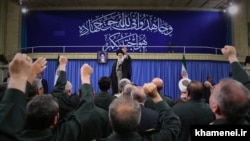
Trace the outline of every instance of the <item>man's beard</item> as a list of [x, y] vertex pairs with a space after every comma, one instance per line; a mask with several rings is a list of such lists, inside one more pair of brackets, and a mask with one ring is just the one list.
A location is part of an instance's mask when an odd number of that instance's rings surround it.
[[122, 58], [118, 58], [118, 63], [121, 64], [123, 60]]

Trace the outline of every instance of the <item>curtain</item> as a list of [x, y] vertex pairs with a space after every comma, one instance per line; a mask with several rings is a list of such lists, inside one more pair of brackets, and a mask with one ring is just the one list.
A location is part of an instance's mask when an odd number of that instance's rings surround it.
[[[175, 100], [175, 99], [179, 98], [180, 94], [178, 86], [178, 83], [180, 79], [181, 73], [181, 60], [132, 60], [132, 76], [131, 80], [137, 85], [141, 86], [145, 83], [149, 82], [155, 77], [160, 77], [164, 82], [164, 87], [162, 93], [171, 97]], [[83, 63], [87, 63], [92, 66], [94, 71], [91, 77], [91, 82], [93, 86], [95, 92], [99, 92], [98, 83], [99, 78], [103, 76], [109, 76], [111, 72], [112, 65], [115, 60], [108, 60], [107, 64], [100, 64], [95, 60], [83, 60], [69, 59], [68, 62], [66, 71], [67, 75], [67, 80], [71, 82], [73, 86], [73, 93], [78, 91], [80, 84], [81, 86], [80, 73], [80, 69]], [[194, 61], [186, 60], [187, 68], [187, 72], [191, 80], [197, 80], [203, 82], [206, 80], [208, 75], [213, 76], [213, 82], [217, 84], [220, 79], [228, 77], [231, 70], [229, 62], [215, 61]], [[44, 78], [48, 80], [49, 92], [53, 89], [54, 78], [56, 69], [56, 60], [47, 60], [47, 68], [43, 74]]]

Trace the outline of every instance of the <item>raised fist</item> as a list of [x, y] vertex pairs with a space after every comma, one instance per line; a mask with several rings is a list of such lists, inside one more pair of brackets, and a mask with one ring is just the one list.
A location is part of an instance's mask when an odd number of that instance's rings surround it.
[[68, 61], [67, 57], [63, 56], [60, 56], [59, 61], [60, 65], [66, 65]]
[[93, 70], [91, 66], [87, 64], [83, 64], [81, 68], [81, 75], [82, 77], [86, 76], [90, 76], [92, 74]]
[[9, 70], [10, 76], [11, 78], [27, 80], [28, 77], [31, 70], [32, 64], [32, 60], [25, 54], [17, 53], [12, 60], [9, 65]]
[[143, 86], [143, 88], [146, 94], [148, 95], [152, 98], [153, 98], [157, 97], [158, 93], [156, 85], [153, 83], [145, 83]]

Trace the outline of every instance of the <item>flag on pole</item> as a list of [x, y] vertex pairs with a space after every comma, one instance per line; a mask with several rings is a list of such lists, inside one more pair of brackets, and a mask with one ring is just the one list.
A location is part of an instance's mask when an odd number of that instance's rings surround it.
[[185, 56], [183, 53], [182, 63], [181, 76], [181, 78], [188, 78], [188, 75], [186, 67], [186, 61]]
[[60, 71], [59, 70], [59, 63], [60, 65], [59, 61], [60, 55], [58, 53], [58, 57], [56, 61], [56, 68], [54, 81], [54, 85], [55, 85], [57, 80], [59, 76]]

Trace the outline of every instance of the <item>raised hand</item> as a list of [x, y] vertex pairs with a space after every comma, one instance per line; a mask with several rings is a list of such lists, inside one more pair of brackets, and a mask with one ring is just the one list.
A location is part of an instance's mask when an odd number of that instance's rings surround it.
[[151, 82], [152, 83], [145, 83], [143, 86], [143, 90], [144, 88], [145, 93], [151, 97], [153, 102], [156, 103], [160, 102], [161, 100], [162, 102], [162, 97], [160, 95], [157, 90], [157, 88], [155, 84]]
[[66, 71], [66, 66], [68, 62], [68, 61], [67, 57], [63, 56], [60, 56], [59, 61], [59, 70], [64, 71]]
[[18, 89], [24, 93], [25, 93], [25, 89], [27, 80], [30, 74], [32, 66], [32, 60], [25, 54], [17, 53], [12, 60], [9, 65], [10, 80], [9, 80], [8, 84], [8, 88], [13, 88]]
[[17, 53], [12, 60], [9, 65], [9, 69], [10, 77], [13, 78], [22, 79], [27, 80], [27, 78], [31, 70], [32, 64], [32, 60], [25, 54]]
[[47, 68], [46, 64], [47, 64], [46, 58], [42, 57], [39, 57], [32, 65], [31, 71], [29, 76], [28, 79], [28, 80], [31, 84], [37, 75], [38, 74], [42, 72]]
[[83, 64], [80, 71], [81, 75], [82, 84], [85, 83], [91, 84], [90, 83], [90, 77], [93, 72], [93, 68], [89, 65], [87, 64]]

